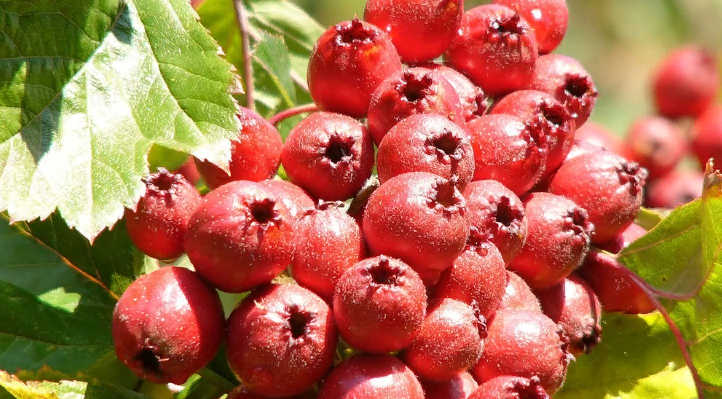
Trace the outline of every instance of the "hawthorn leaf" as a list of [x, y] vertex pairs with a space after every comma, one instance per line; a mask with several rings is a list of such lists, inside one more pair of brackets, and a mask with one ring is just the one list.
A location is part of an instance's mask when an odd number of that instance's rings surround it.
[[20, 399], [149, 399], [148, 397], [127, 389], [117, 387], [113, 385], [100, 382], [66, 381], [55, 382], [39, 381], [24, 382], [0, 370], [0, 389], [3, 389], [13, 397]]
[[229, 63], [218, 56], [218, 47], [199, 22], [188, 2], [184, 0], [38, 0], [31, 2], [0, 2], [0, 29], [4, 38], [0, 43], [0, 136], [0, 210], [7, 210], [12, 221], [44, 219], [57, 209], [70, 227], [76, 229], [91, 240], [122, 217], [124, 206], [133, 208], [145, 189], [140, 179], [148, 172], [148, 153], [154, 144], [209, 160], [225, 168], [230, 157], [230, 139], [237, 135], [239, 122], [235, 115], [237, 106], [228, 89], [238, 80]]

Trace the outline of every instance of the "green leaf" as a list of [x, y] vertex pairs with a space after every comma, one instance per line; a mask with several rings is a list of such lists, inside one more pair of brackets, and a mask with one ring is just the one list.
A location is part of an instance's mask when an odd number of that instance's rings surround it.
[[25, 383], [4, 372], [0, 371], [0, 389], [3, 389], [14, 397], [20, 399], [134, 399], [149, 399], [148, 397], [129, 390], [117, 387], [109, 384], [98, 382], [67, 381], [55, 382], [29, 382]]
[[237, 135], [239, 123], [235, 116], [236, 105], [228, 90], [237, 78], [226, 61], [217, 56], [218, 48], [196, 19], [196, 15], [186, 0], [38, 0], [33, 2], [0, 1], [0, 30], [4, 33], [0, 48], [0, 166], [0, 210], [8, 210], [11, 220], [29, 220], [46, 217], [58, 209], [69, 226], [91, 239], [122, 216], [124, 207], [133, 207], [144, 190], [140, 178], [148, 172], [147, 155], [153, 143], [226, 166], [230, 155], [229, 139]]

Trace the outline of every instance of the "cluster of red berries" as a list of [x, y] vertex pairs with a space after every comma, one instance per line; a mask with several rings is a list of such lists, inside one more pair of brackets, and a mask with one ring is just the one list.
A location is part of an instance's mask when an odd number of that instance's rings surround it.
[[[128, 233], [139, 248], [151, 257], [170, 260], [186, 252], [196, 271], [168, 266], [137, 279], [120, 298], [113, 317], [113, 332], [118, 358], [140, 377], [156, 382], [181, 384], [213, 358], [225, 340], [229, 366], [242, 383], [228, 398], [411, 399], [544, 399], [562, 387], [572, 355], [589, 352], [599, 341], [601, 310], [634, 313], [653, 311], [650, 301], [603, 251], [618, 252], [645, 232], [633, 223], [642, 203], [648, 170], [614, 152], [574, 139], [592, 111], [597, 95], [591, 76], [572, 58], [551, 53], [565, 35], [568, 13], [565, 0], [501, 0], [463, 12], [463, 0], [368, 0], [363, 21], [356, 19], [333, 26], [319, 38], [309, 62], [308, 81], [313, 99], [323, 111], [312, 114], [296, 125], [284, 143], [275, 127], [248, 109], [240, 110], [242, 130], [233, 145], [229, 174], [207, 162], [195, 162], [211, 192], [203, 198], [182, 176], [162, 170], [146, 178], [147, 193], [126, 217]], [[658, 87], [683, 81], [682, 88], [660, 87], [664, 114], [684, 112], [668, 98], [683, 97], [685, 106], [708, 87], [699, 87], [663, 72]], [[216, 289], [232, 293], [251, 292], [225, 320]], [[281, 163], [291, 182], [271, 180]], [[297, 284], [279, 284], [275, 278], [287, 271]], [[639, 159], [656, 174], [658, 165]], [[445, 65], [432, 61], [443, 54]], [[379, 179], [371, 178], [375, 165]]]

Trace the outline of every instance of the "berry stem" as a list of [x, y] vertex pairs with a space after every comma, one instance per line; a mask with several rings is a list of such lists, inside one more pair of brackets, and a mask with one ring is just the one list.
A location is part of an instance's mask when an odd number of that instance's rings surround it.
[[251, 58], [251, 53], [249, 35], [248, 22], [244, 5], [242, 4], [242, 0], [234, 0], [234, 4], [238, 26], [241, 33], [243, 51], [244, 65], [244, 74], [243, 78], [246, 97], [246, 107], [252, 110], [255, 110], [255, 106], [253, 93], [254, 89], [253, 70]]
[[315, 104], [307, 104], [299, 106], [280, 112], [269, 119], [269, 121], [272, 125], [277, 126], [281, 122], [286, 119], [300, 114], [320, 111], [320, 108]]

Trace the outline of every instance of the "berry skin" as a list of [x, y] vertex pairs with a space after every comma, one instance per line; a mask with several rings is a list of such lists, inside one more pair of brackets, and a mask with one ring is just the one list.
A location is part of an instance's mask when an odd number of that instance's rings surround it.
[[652, 208], [666, 208], [671, 209], [689, 203], [702, 196], [704, 184], [704, 174], [699, 171], [675, 171], [651, 183], [646, 192], [645, 205]]
[[469, 232], [469, 227], [466, 217], [466, 203], [463, 196], [451, 182], [433, 174], [422, 172], [414, 172], [396, 176], [380, 186], [370, 197], [363, 219], [363, 232], [371, 254], [382, 254], [400, 259], [417, 271], [426, 284], [434, 283], [443, 271], [452, 265], [453, 261], [464, 250]]
[[361, 354], [344, 361], [334, 368], [324, 381], [318, 395], [318, 399], [370, 399], [389, 398], [424, 399], [425, 397], [422, 387], [415, 375], [407, 366], [396, 357], [389, 355], [373, 355]]
[[464, 8], [463, 0], [368, 0], [364, 12], [364, 19], [388, 33], [401, 58], [403, 63], [416, 63], [431, 60], [443, 54], [447, 49], [459, 29]]
[[398, 260], [381, 256], [359, 262], [344, 273], [339, 280], [334, 293], [333, 302], [333, 310], [340, 334], [346, 342], [354, 348], [373, 353], [384, 353], [398, 351], [410, 345], [419, 333], [426, 314], [426, 293], [422, 280], [409, 266]]
[[566, 0], [494, 0], [495, 4], [503, 5], [518, 11], [521, 16], [528, 22], [535, 35], [537, 41], [539, 54], [546, 54], [550, 53], [556, 49], [563, 39], [566, 33], [569, 16]]
[[209, 188], [213, 189], [232, 181], [245, 180], [257, 182], [271, 178], [275, 175], [280, 164], [280, 157], [283, 144], [282, 138], [275, 127], [255, 112], [249, 109], [241, 107], [238, 117], [242, 126], [237, 139], [231, 141], [231, 157], [229, 165], [230, 175], [210, 162], [195, 159], [196, 167]]
[[325, 375], [332, 365], [337, 342], [337, 333], [331, 309], [322, 299], [303, 287], [292, 285], [269, 285], [254, 292], [243, 300], [229, 316], [226, 335], [228, 364], [233, 372], [250, 392], [266, 397], [277, 398], [292, 396], [303, 392], [310, 388]]
[[648, 170], [650, 181], [665, 176], [674, 169], [687, 152], [687, 142], [682, 131], [672, 122], [662, 117], [647, 117], [638, 120], [632, 125], [627, 136], [626, 144], [622, 154], [631, 161], [636, 162]]
[[183, 238], [187, 230], [189, 220], [196, 207], [201, 201], [201, 197], [197, 190], [181, 175], [170, 173], [165, 168], [159, 168], [157, 172], [142, 179], [146, 187], [145, 194], [140, 198], [135, 211], [125, 210], [126, 229], [131, 240], [142, 253], [154, 258], [164, 260], [175, 259], [184, 253]]
[[615, 154], [604, 151], [597, 151], [583, 154], [564, 163], [551, 180], [548, 187], [550, 193], [566, 197], [587, 211], [589, 220], [596, 227], [592, 237], [592, 242], [596, 244], [608, 241], [631, 224], [636, 217], [643, 200], [643, 189], [646, 183], [647, 171], [634, 162], [630, 162]]
[[201, 177], [195, 165], [194, 157], [189, 157], [180, 167], [172, 172], [174, 173], [181, 174], [192, 185], [196, 185], [200, 181]]
[[262, 284], [268, 283], [285, 269], [291, 261], [294, 249], [295, 221], [287, 207], [268, 192], [260, 184], [246, 181], [235, 181], [227, 184], [209, 193], [198, 207], [190, 220], [188, 232], [185, 238], [185, 245], [188, 256], [196, 270], [208, 281], [221, 290], [229, 292], [243, 292]]
[[481, 116], [485, 115], [490, 108], [492, 101], [484, 92], [481, 88], [474, 85], [474, 83], [461, 73], [447, 66], [433, 63], [426, 63], [419, 66], [426, 68], [439, 71], [442, 75], [452, 86], [456, 92], [460, 100], [463, 115], [466, 122]]
[[504, 6], [490, 4], [476, 7], [464, 13], [460, 33], [453, 41], [445, 57], [450, 66], [467, 76], [487, 94], [497, 97], [526, 87], [533, 77], [535, 64], [538, 56], [538, 51], [536, 39], [528, 23], [516, 11]]
[[536, 65], [535, 74], [528, 86], [529, 89], [548, 93], [566, 107], [575, 122], [576, 129], [583, 126], [593, 111], [598, 95], [597, 90], [590, 75], [578, 61], [570, 57], [558, 54], [549, 54], [538, 58]]
[[384, 137], [391, 128], [404, 119], [415, 114], [439, 114], [461, 126], [465, 123], [460, 100], [452, 85], [444, 78], [442, 72], [416, 67], [395, 73], [379, 85], [373, 94], [369, 105], [367, 122], [375, 144], [379, 145]]
[[540, 381], [538, 377], [534, 376], [529, 379], [520, 377], [508, 376], [500, 376], [489, 380], [484, 383], [471, 394], [467, 399], [549, 399], [550, 397], [540, 385]]
[[467, 372], [462, 372], [445, 381], [437, 382], [421, 380], [421, 383], [427, 398], [442, 399], [466, 399], [478, 386], [478, 385], [471, 374]]
[[713, 54], [702, 48], [695, 46], [687, 46], [678, 49], [667, 56], [660, 64], [653, 78], [654, 97], [657, 108], [662, 115], [672, 119], [686, 116], [697, 117], [712, 105], [719, 91], [720, 85], [720, 77], [717, 71], [717, 64]]
[[596, 245], [597, 248], [615, 254], [617, 254], [636, 240], [646, 234], [646, 230], [636, 224], [632, 224], [609, 241]]
[[582, 278], [572, 274], [561, 283], [546, 289], [537, 291], [536, 294], [540, 301], [545, 315], [560, 326], [564, 334], [570, 338], [570, 352], [575, 355], [583, 353], [588, 354], [601, 340], [601, 327], [600, 323], [602, 311], [600, 301], [592, 289]]
[[524, 204], [513, 192], [497, 181], [491, 180], [474, 181], [464, 190], [464, 195], [467, 201], [468, 217], [471, 228], [476, 228], [480, 233], [489, 237], [489, 241], [497, 247], [505, 263], [508, 264], [521, 250], [527, 235], [527, 222], [525, 217]]
[[374, 162], [374, 148], [368, 130], [356, 120], [344, 115], [325, 112], [318, 112], [310, 115], [294, 127], [287, 138], [281, 154], [281, 160], [287, 174], [291, 181], [304, 189], [314, 197], [328, 201], [344, 201], [354, 196], [363, 186], [366, 180], [371, 176]]
[[563, 383], [565, 379], [568, 365], [572, 357], [568, 350], [568, 344], [555, 323], [545, 315], [533, 311], [521, 310], [499, 310], [488, 329], [483, 353], [479, 362], [474, 368], [472, 372], [476, 380], [482, 384], [496, 377], [511, 375], [530, 379], [536, 376], [540, 379], [540, 385], [550, 394], [554, 393]]
[[261, 185], [272, 195], [273, 195], [287, 207], [292, 217], [297, 218], [305, 215], [306, 211], [311, 210], [315, 208], [315, 202], [304, 190], [292, 183], [281, 180], [265, 180], [258, 183]]
[[515, 273], [507, 271], [507, 282], [505, 292], [499, 305], [499, 309], [518, 310], [526, 310], [535, 311], [541, 313], [542, 309], [539, 300], [524, 280]]
[[430, 114], [418, 114], [406, 118], [390, 129], [383, 139], [378, 149], [377, 160], [377, 168], [379, 178], [382, 184], [391, 178], [407, 172], [427, 172], [435, 174], [447, 179], [454, 177], [458, 179], [456, 183], [459, 190], [463, 190], [472, 179], [474, 175], [474, 155], [471, 143], [465, 130], [442, 116]]
[[354, 219], [342, 210], [343, 203], [334, 203], [320, 202], [317, 208], [307, 212], [296, 224], [296, 250], [291, 265], [291, 274], [298, 284], [309, 289], [330, 303], [333, 299], [334, 289], [336, 284], [345, 271], [363, 259], [365, 254], [365, 247], [360, 228]]
[[511, 115], [486, 115], [468, 122], [467, 129], [473, 147], [475, 164], [474, 180], [497, 180], [517, 195], [521, 195], [527, 192], [541, 179], [547, 160], [547, 137], [540, 129], [526, 125], [521, 119]]
[[517, 116], [533, 130], [539, 130], [547, 139], [548, 151], [542, 179], [547, 179], [563, 163], [573, 144], [575, 125], [570, 113], [555, 99], [547, 93], [531, 90], [522, 90], [510, 94], [499, 101], [492, 110], [492, 114], [507, 114]]
[[622, 142], [616, 134], [605, 127], [592, 122], [588, 122], [574, 132], [575, 142], [584, 142], [617, 154], [621, 154], [623, 150], [623, 146]]
[[342, 22], [328, 29], [317, 41], [312, 51], [309, 61], [307, 78], [311, 95], [315, 103], [323, 109], [348, 115], [357, 118], [366, 116], [371, 96], [378, 85], [388, 77], [402, 69], [400, 58], [388, 35], [380, 29], [368, 23], [355, 19], [352, 21]]
[[527, 237], [521, 252], [511, 263], [509, 268], [521, 276], [531, 288], [538, 289], [547, 288], [559, 283], [573, 271], [581, 265], [590, 248], [590, 237], [594, 228], [590, 222], [586, 211], [570, 200], [560, 196], [547, 193], [531, 193], [525, 200], [525, 208], [528, 225]]
[[[265, 397], [259, 396], [252, 393], [244, 386], [240, 385], [230, 392], [228, 394], [226, 399], [266, 399]], [[308, 391], [308, 392], [288, 398], [289, 399], [316, 399], [312, 391]]]
[[180, 267], [164, 267], [139, 278], [128, 287], [117, 303], [113, 313], [112, 328], [115, 350], [119, 360], [140, 378], [161, 384], [169, 383], [182, 384], [193, 374], [202, 368], [214, 357], [222, 342], [225, 328], [225, 323], [222, 306], [218, 294], [194, 272]]
[[692, 144], [691, 148], [694, 155], [695, 155], [702, 170], [705, 170], [707, 162], [710, 158], [714, 158], [718, 164], [722, 159], [722, 105], [718, 105], [711, 107], [696, 119], [692, 129]]
[[484, 347], [484, 339], [486, 335], [486, 319], [470, 306], [450, 298], [445, 298], [432, 301], [429, 306], [428, 313], [421, 328], [421, 332], [410, 346], [400, 353], [400, 357], [417, 375], [426, 380], [439, 381], [447, 380], [474, 365], [478, 360]]

